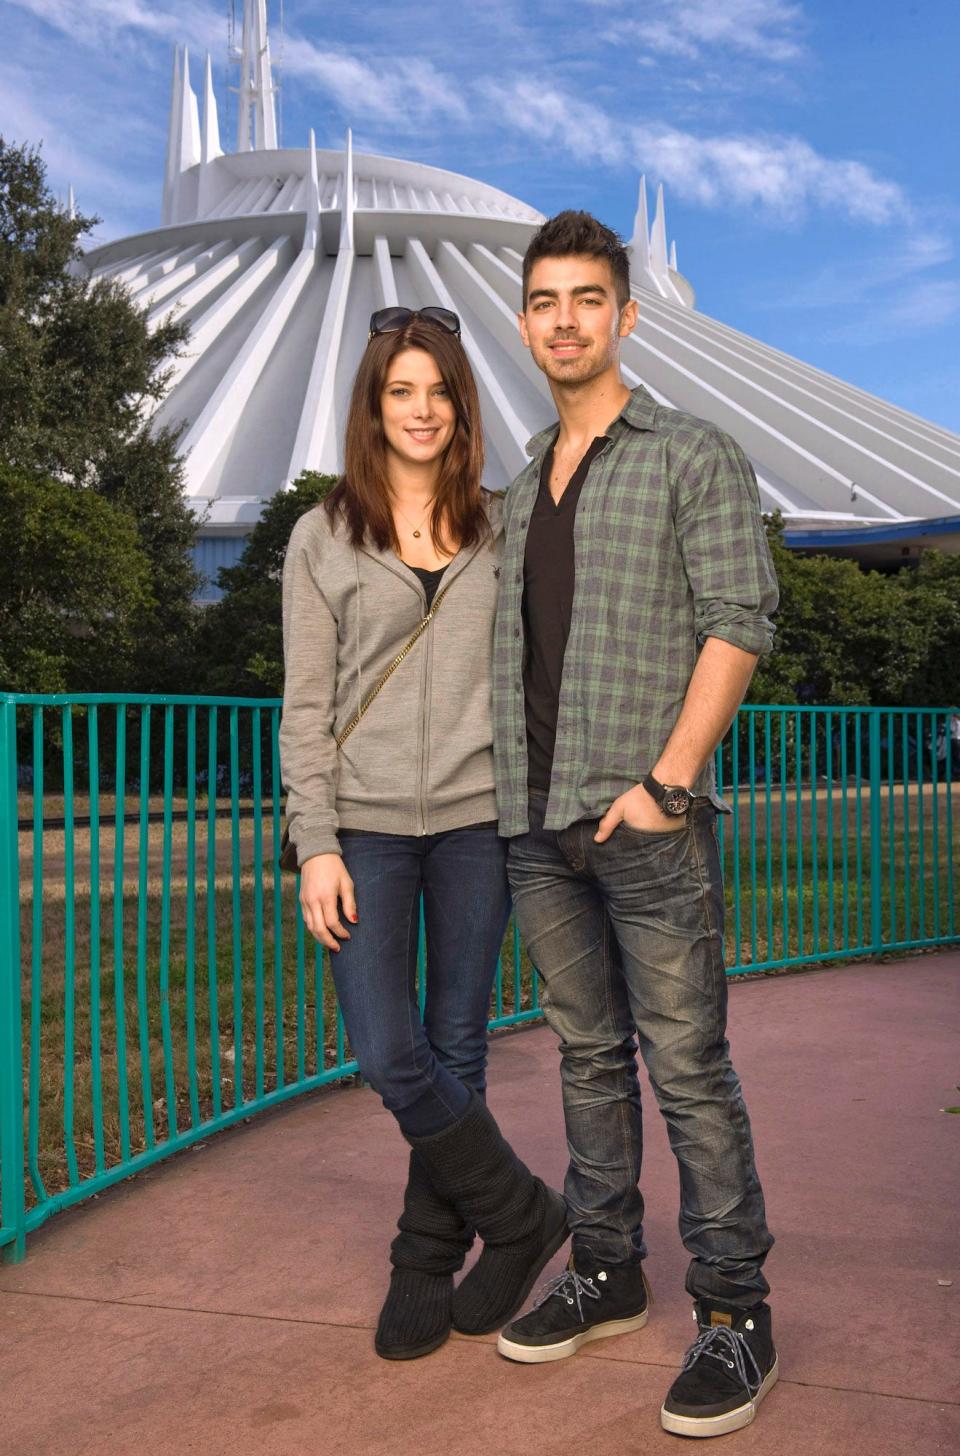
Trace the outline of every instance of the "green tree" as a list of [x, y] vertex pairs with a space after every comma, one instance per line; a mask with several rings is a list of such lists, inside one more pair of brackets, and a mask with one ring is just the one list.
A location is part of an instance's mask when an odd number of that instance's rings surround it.
[[[751, 702], [887, 705], [930, 701], [933, 640], [931, 621], [945, 594], [938, 576], [938, 588], [927, 593], [918, 589], [920, 579], [912, 568], [893, 575], [863, 569], [853, 560], [823, 556], [810, 556], [790, 551], [784, 543], [782, 520], [775, 515], [768, 520], [768, 537], [780, 585], [780, 597], [774, 650], [759, 663], [749, 694]], [[951, 579], [954, 598], [953, 615], [943, 607], [942, 627], [945, 633], [949, 622], [956, 623], [958, 576]]]
[[[767, 530], [781, 591], [774, 651], [759, 663], [748, 698], [753, 702], [940, 706], [958, 701], [957, 666], [960, 662], [960, 559], [928, 552], [918, 570], [910, 567], [892, 575], [862, 570], [854, 560], [796, 554], [784, 545], [782, 520], [771, 516]], [[281, 573], [286, 549], [296, 519], [328, 494], [337, 478], [306, 471], [288, 492], [278, 494], [266, 507], [238, 565], [218, 574], [224, 594], [219, 603], [206, 609], [198, 636], [197, 686], [210, 693], [275, 696], [282, 691]]]
[[283, 561], [291, 533], [300, 516], [327, 496], [338, 477], [306, 470], [287, 491], [278, 492], [266, 506], [237, 565], [220, 570], [217, 581], [224, 594], [220, 601], [205, 609], [197, 637], [198, 678], [203, 691], [215, 694], [279, 696], [282, 692], [283, 670], [281, 609]]
[[[181, 323], [165, 323], [150, 331], [145, 311], [132, 302], [122, 283], [88, 279], [79, 243], [99, 219], [79, 215], [71, 218], [47, 189], [45, 165], [37, 149], [9, 144], [0, 136], [0, 461], [23, 474], [58, 480], [78, 490], [89, 490], [119, 509], [132, 525], [148, 571], [149, 589], [140, 612], [138, 633], [122, 659], [113, 660], [114, 676], [127, 689], [158, 689], [189, 686], [184, 676], [196, 614], [191, 602], [197, 584], [190, 553], [198, 524], [184, 497], [176, 431], [149, 428], [145, 413], [166, 391], [171, 356], [181, 347], [188, 331]], [[103, 682], [91, 681], [81, 686], [98, 690]]]
[[105, 692], [118, 687], [117, 666], [125, 660], [151, 607], [149, 566], [139, 545], [136, 526], [131, 516], [93, 493], [47, 477], [20, 472], [0, 462], [0, 557], [5, 565], [0, 577], [0, 681], [8, 691], [57, 692], [87, 689], [94, 683]]
[[938, 551], [924, 551], [917, 569], [902, 569], [897, 575], [902, 594], [904, 617], [916, 624], [924, 637], [926, 650], [912, 668], [904, 688], [903, 702], [913, 704], [935, 706], [960, 706], [960, 556], [948, 556]]
[[200, 580], [193, 564], [192, 547], [196, 537], [197, 519], [185, 503], [176, 435], [169, 431], [138, 430], [130, 439], [118, 442], [116, 448], [105, 452], [98, 471], [98, 494], [125, 512], [135, 522], [139, 543], [149, 565], [151, 606], [145, 615], [126, 679], [129, 691], [195, 691], [194, 639], [200, 611], [193, 600]]

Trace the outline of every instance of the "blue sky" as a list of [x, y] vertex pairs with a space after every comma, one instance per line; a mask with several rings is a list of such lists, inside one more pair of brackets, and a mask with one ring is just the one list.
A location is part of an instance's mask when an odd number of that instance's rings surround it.
[[[320, 145], [339, 146], [349, 124], [358, 146], [448, 167], [498, 185], [547, 213], [572, 205], [585, 207], [630, 236], [640, 171], [666, 186], [668, 232], [705, 313], [960, 432], [960, 84], [960, 4], [946, 0], [617, 0], [496, 0], [318, 5], [286, 0], [283, 53], [282, 140], [302, 146], [312, 125]], [[0, 0], [0, 131], [11, 140], [42, 141], [52, 185], [63, 193], [72, 181], [82, 210], [101, 214], [98, 241], [151, 226], [158, 221], [173, 42], [190, 43], [197, 90], [203, 50], [212, 51], [223, 133], [226, 105], [226, 4], [194, 0]], [[279, 48], [279, 2], [269, 5], [275, 53]]]

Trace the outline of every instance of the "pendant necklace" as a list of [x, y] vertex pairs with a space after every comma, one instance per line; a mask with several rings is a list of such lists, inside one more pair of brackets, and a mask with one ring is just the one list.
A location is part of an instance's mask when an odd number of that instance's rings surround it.
[[407, 524], [412, 530], [412, 536], [418, 540], [421, 536], [421, 529], [425, 521], [433, 506], [433, 501], [432, 499], [417, 527], [413, 527], [405, 513], [397, 503], [395, 508]]

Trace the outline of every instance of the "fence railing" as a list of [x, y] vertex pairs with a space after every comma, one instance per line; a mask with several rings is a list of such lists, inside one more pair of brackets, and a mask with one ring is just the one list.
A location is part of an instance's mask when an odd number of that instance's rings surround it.
[[[0, 699], [0, 1245], [6, 1257], [21, 1258], [26, 1234], [60, 1210], [252, 1114], [356, 1071], [323, 952], [305, 933], [293, 878], [274, 873], [281, 831], [278, 700], [8, 695]], [[727, 960], [730, 973], [760, 971], [957, 941], [955, 781], [960, 780], [960, 710], [754, 707], [743, 709], [717, 756], [718, 782], [732, 812], [719, 821], [727, 900]], [[512, 925], [505, 940], [490, 1011], [492, 1028], [539, 1017], [536, 975]], [[422, 935], [419, 988], [426, 982]]]

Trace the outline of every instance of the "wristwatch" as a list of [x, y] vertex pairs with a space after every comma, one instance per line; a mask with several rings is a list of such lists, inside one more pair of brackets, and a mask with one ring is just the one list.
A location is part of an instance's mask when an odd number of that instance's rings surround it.
[[649, 772], [642, 781], [642, 786], [657, 804], [662, 813], [670, 817], [680, 817], [687, 813], [691, 804], [691, 795], [689, 790], [683, 786], [662, 784]]

